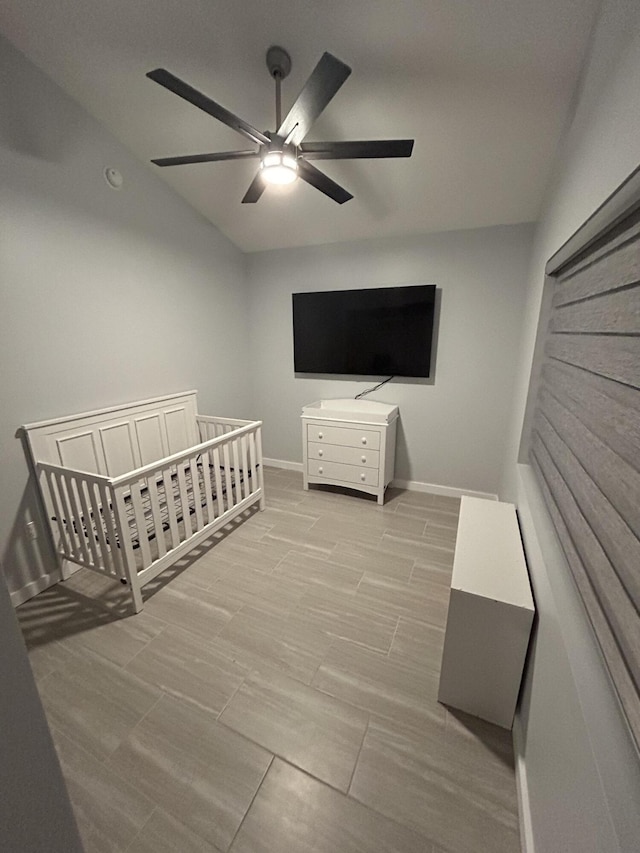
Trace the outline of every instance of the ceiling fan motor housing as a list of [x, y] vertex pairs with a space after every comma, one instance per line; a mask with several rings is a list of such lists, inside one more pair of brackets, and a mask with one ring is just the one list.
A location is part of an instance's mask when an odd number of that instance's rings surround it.
[[266, 56], [266, 62], [270, 75], [274, 78], [278, 77], [281, 80], [285, 79], [291, 71], [292, 63], [289, 55], [286, 50], [278, 46], [271, 46], [268, 50]]
[[262, 156], [266, 155], [267, 153], [276, 152], [285, 154], [294, 158], [297, 158], [298, 154], [298, 150], [297, 146], [286, 142], [286, 139], [274, 133], [269, 133], [270, 141], [268, 145], [264, 145], [263, 148]]

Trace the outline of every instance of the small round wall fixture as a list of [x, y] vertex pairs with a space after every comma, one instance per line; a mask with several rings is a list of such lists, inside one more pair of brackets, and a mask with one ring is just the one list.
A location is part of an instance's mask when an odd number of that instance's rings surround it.
[[112, 189], [120, 189], [123, 185], [123, 176], [118, 170], [113, 167], [106, 167], [104, 170], [104, 176], [107, 183]]

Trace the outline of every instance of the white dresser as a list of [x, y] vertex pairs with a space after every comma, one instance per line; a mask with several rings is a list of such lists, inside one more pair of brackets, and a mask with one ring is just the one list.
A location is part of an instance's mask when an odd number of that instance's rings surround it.
[[319, 401], [303, 407], [302, 413], [303, 467], [304, 488], [308, 489], [309, 483], [331, 484], [359, 490], [376, 495], [379, 504], [383, 504], [385, 489], [394, 477], [396, 427], [399, 410], [397, 406], [366, 400], [335, 399]]

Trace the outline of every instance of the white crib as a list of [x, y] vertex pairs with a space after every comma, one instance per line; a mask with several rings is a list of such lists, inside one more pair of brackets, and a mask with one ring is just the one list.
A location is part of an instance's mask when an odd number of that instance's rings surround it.
[[264, 510], [264, 494], [260, 422], [198, 415], [195, 390], [23, 426], [64, 580], [80, 566], [128, 583], [135, 613], [143, 608], [141, 588], [201, 541], [256, 503]]

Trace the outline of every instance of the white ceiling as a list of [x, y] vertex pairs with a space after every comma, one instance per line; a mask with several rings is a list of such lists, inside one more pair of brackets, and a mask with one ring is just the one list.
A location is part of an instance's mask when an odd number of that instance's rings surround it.
[[150, 158], [248, 147], [244, 138], [145, 77], [147, 71], [162, 66], [260, 129], [275, 129], [275, 90], [264, 60], [269, 45], [281, 44], [292, 56], [293, 71], [283, 84], [283, 112], [287, 111], [325, 49], [352, 67], [352, 74], [314, 126], [307, 140], [415, 138], [412, 159], [317, 162], [317, 166], [353, 193], [354, 199], [340, 206], [300, 180], [288, 188], [269, 188], [255, 206], [240, 203], [257, 167], [255, 161], [236, 161], [152, 169], [244, 251], [486, 226], [535, 220], [550, 173], [552, 156], [568, 113], [599, 0], [55, 0], [2, 0], [0, 27], [6, 36], [146, 163]]

